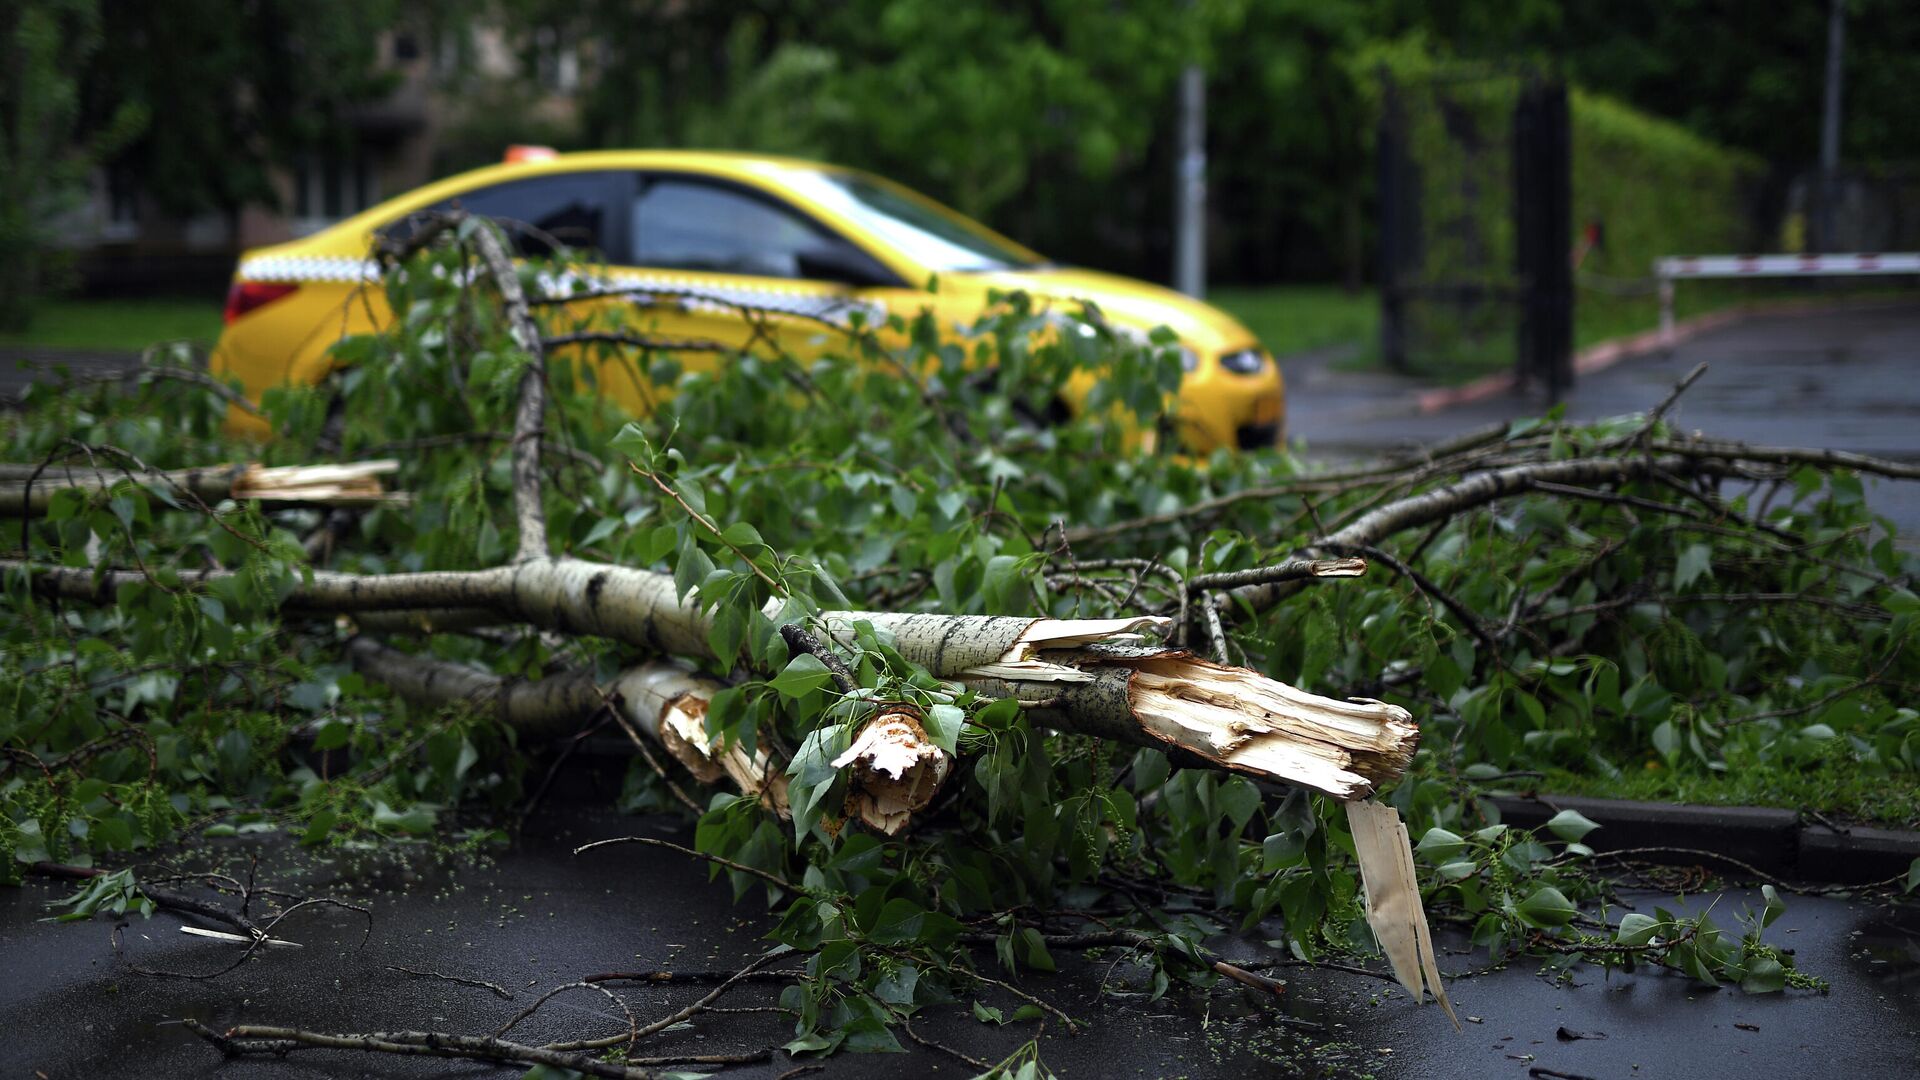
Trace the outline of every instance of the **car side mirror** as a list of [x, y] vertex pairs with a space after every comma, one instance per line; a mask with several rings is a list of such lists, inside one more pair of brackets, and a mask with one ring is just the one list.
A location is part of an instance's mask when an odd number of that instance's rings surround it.
[[797, 270], [802, 278], [839, 283], [857, 288], [893, 285], [898, 284], [896, 277], [869, 255], [847, 244], [829, 244], [801, 251], [796, 254]]

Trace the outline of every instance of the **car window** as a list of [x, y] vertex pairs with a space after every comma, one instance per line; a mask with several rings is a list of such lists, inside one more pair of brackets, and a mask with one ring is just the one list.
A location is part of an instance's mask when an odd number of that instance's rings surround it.
[[605, 246], [609, 200], [615, 174], [602, 171], [551, 175], [508, 182], [464, 193], [452, 201], [470, 213], [497, 220], [511, 237], [518, 253], [523, 256], [551, 256], [556, 243], [587, 252], [608, 253]]
[[773, 202], [727, 186], [686, 178], [666, 177], [644, 180], [635, 199], [631, 220], [631, 259], [638, 266], [788, 278], [803, 278], [802, 257], [832, 246], [835, 239], [806, 218]]
[[797, 166], [787, 172], [787, 182], [804, 195], [856, 221], [923, 266], [941, 272], [993, 271], [1045, 265], [1029, 254], [1001, 240], [977, 224], [951, 210], [909, 196], [858, 174]]

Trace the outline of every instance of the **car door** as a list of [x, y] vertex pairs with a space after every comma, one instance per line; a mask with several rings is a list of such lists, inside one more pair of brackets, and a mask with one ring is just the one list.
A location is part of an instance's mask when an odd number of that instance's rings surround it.
[[683, 349], [673, 353], [685, 368], [699, 370], [721, 362], [728, 353], [746, 348], [765, 355], [783, 353], [803, 360], [843, 345], [854, 326], [879, 326], [887, 315], [880, 297], [901, 284], [893, 272], [819, 221], [770, 192], [722, 178], [682, 172], [636, 173], [623, 246], [626, 265], [612, 268], [608, 274], [636, 304], [628, 319], [641, 333], [668, 341], [713, 343], [715, 350]]

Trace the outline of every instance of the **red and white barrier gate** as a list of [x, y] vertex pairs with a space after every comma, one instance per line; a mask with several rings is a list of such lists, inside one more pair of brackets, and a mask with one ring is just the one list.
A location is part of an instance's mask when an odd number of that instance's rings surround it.
[[1655, 275], [1659, 284], [1661, 338], [1670, 342], [1674, 325], [1674, 283], [1680, 278], [1721, 278], [1920, 274], [1920, 253], [1843, 253], [1839, 254], [1675, 256], [1655, 260]]

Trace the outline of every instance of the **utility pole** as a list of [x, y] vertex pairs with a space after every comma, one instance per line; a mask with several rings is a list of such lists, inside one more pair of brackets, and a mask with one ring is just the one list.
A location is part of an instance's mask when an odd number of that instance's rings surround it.
[[1818, 248], [1825, 251], [1835, 250], [1836, 217], [1834, 204], [1838, 197], [1844, 48], [1845, 42], [1845, 0], [1830, 0], [1827, 52], [1819, 167]]
[[1205, 257], [1206, 158], [1205, 137], [1205, 72], [1199, 64], [1190, 64], [1182, 70], [1180, 85], [1179, 132], [1180, 151], [1177, 164], [1175, 194], [1176, 248], [1175, 252], [1174, 283], [1177, 290], [1197, 298], [1203, 297], [1205, 290]]

